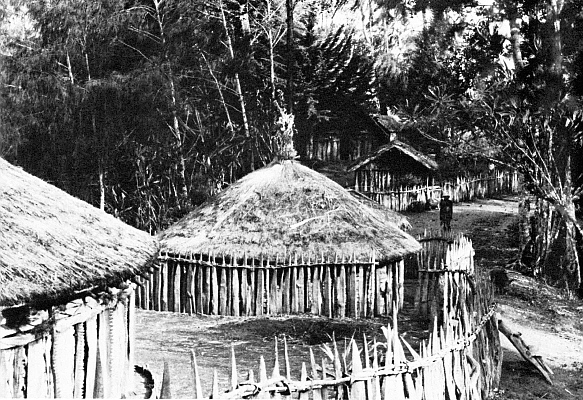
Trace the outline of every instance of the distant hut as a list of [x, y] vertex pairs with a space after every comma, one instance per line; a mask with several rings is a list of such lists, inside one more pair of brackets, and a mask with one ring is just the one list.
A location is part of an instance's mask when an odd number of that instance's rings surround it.
[[153, 309], [226, 315], [252, 315], [305, 312], [336, 317], [350, 316], [359, 317], [391, 314], [393, 304], [402, 303], [403, 285], [403, 258], [421, 249], [418, 242], [387, 219], [387, 215], [360, 202], [339, 185], [322, 175], [294, 161], [287, 160], [273, 163], [242, 178], [160, 234], [161, 246], [160, 269], [154, 272]]
[[151, 236], [128, 226], [113, 217], [0, 159], [0, 398], [103, 397], [120, 398], [132, 386], [134, 345], [133, 341], [134, 319], [133, 285], [127, 281], [150, 264], [157, 251], [157, 244]]
[[[413, 201], [428, 201], [431, 195], [428, 188], [432, 183], [438, 168], [437, 162], [430, 156], [423, 153], [406, 143], [394, 139], [391, 143], [381, 146], [373, 152], [354, 163], [347, 171], [355, 173], [354, 182], [354, 189], [364, 194], [378, 202], [394, 210], [403, 211]], [[404, 194], [403, 189], [409, 189], [417, 185], [426, 187], [424, 192], [414, 190]]]

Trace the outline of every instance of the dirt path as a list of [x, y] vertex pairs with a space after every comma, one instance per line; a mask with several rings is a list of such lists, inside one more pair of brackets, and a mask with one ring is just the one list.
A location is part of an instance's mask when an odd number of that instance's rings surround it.
[[[210, 387], [213, 368], [220, 370], [228, 377], [231, 343], [239, 361], [240, 376], [244, 376], [249, 368], [257, 369], [259, 356], [272, 354], [274, 335], [281, 339], [285, 336], [290, 344], [290, 354], [300, 360], [306, 359], [309, 345], [316, 349], [318, 344], [327, 342], [334, 331], [337, 338], [350, 337], [356, 331], [355, 337], [362, 337], [362, 332], [371, 338], [386, 321], [378, 320], [333, 320], [322, 318], [276, 317], [259, 320], [223, 317], [188, 316], [179, 314], [138, 311], [136, 363], [147, 364], [157, 379], [161, 377], [164, 360], [169, 361], [171, 371], [173, 398], [192, 397], [193, 391], [190, 364], [190, 349], [196, 349], [200, 368], [203, 373], [203, 387]], [[505, 400], [514, 399], [583, 399], [583, 302], [549, 299], [536, 292], [531, 296], [520, 298], [505, 295], [498, 295], [500, 317], [513, 329], [522, 333], [525, 342], [535, 348], [555, 372], [555, 386], [550, 386], [523, 361], [506, 338], [501, 338], [505, 356], [501, 386], [496, 398]], [[516, 197], [496, 200], [480, 200], [473, 203], [459, 203], [454, 206], [453, 230], [460, 230], [472, 239], [476, 253], [476, 264], [485, 268], [501, 267], [517, 256], [516, 225], [518, 203]], [[413, 234], [440, 227], [438, 210], [423, 213], [407, 215], [413, 225]], [[273, 361], [273, 357], [266, 359], [268, 371], [272, 368]]]
[[[498, 295], [499, 316], [513, 331], [521, 333], [524, 340], [531, 347], [533, 352], [542, 356], [549, 366], [555, 371], [554, 386], [547, 385], [543, 379], [527, 365], [506, 337], [502, 335], [501, 341], [504, 351], [504, 368], [499, 399], [583, 399], [583, 302], [544, 297], [541, 293], [534, 293], [521, 299], [510, 295]], [[517, 257], [516, 227], [518, 208], [518, 200], [515, 196], [502, 199], [479, 200], [471, 203], [459, 203], [454, 205], [454, 217], [451, 228], [465, 233], [473, 242], [476, 254], [475, 259], [477, 265], [487, 269], [503, 267]], [[407, 216], [412, 224], [414, 234], [420, 234], [425, 229], [439, 229], [439, 212], [435, 210], [426, 213], [416, 214], [408, 213]]]

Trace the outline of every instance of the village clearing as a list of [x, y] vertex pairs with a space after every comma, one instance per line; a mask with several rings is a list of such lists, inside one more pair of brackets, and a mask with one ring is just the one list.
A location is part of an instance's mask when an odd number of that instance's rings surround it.
[[[274, 337], [278, 337], [281, 372], [285, 371], [282, 360], [284, 337], [288, 343], [292, 375], [299, 375], [301, 361], [309, 360], [309, 346], [313, 348], [317, 359], [323, 356], [321, 344], [329, 343], [333, 332], [340, 344], [354, 336], [360, 341], [365, 333], [368, 340], [375, 336], [382, 341], [380, 327], [389, 321], [380, 319], [366, 320], [345, 319], [337, 320], [319, 317], [301, 316], [260, 318], [193, 316], [174, 313], [137, 310], [137, 346], [136, 363], [151, 370], [156, 381], [161, 379], [164, 361], [168, 362], [170, 373], [172, 398], [189, 398], [194, 394], [190, 364], [190, 350], [194, 350], [203, 377], [202, 386], [210, 389], [214, 368], [225, 386], [230, 375], [231, 347], [235, 350], [240, 379], [246, 378], [249, 368], [257, 372], [260, 356], [264, 355], [269, 373], [273, 367]], [[515, 290], [512, 286], [504, 288], [497, 295], [500, 317], [514, 332], [519, 332], [534, 353], [541, 355], [554, 372], [552, 387], [516, 352], [509, 340], [501, 334], [504, 357], [502, 378], [499, 391], [494, 396], [498, 399], [583, 399], [583, 301], [571, 299], [564, 293], [542, 285], [533, 290]], [[506, 197], [502, 199], [488, 199], [455, 204], [452, 228], [465, 233], [474, 242], [476, 265], [488, 270], [503, 267], [517, 257], [517, 225], [518, 197]], [[439, 212], [435, 210], [422, 213], [406, 213], [413, 227], [412, 234], [417, 235], [428, 229], [437, 229], [439, 225]], [[422, 334], [413, 324], [405, 336], [413, 342]]]

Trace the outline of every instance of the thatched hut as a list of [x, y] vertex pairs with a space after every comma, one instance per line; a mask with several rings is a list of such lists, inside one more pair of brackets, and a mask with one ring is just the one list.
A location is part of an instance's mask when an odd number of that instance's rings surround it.
[[134, 285], [127, 280], [150, 265], [157, 251], [157, 243], [150, 235], [132, 228], [111, 216], [0, 159], [0, 311], [0, 398], [95, 397], [121, 397], [131, 386], [133, 373]]
[[154, 309], [227, 315], [249, 315], [303, 312], [333, 316], [365, 316], [390, 313], [394, 302], [402, 302], [402, 259], [420, 249], [418, 242], [387, 219], [387, 215], [361, 203], [339, 185], [320, 174], [294, 161], [283, 161], [273, 163], [244, 177], [192, 212], [160, 235], [161, 247], [160, 267], [152, 278], [153, 288], [149, 307]]
[[391, 209], [401, 211], [405, 210], [414, 202], [420, 201], [424, 203], [430, 200], [434, 180], [438, 169], [438, 165], [434, 158], [421, 152], [408, 144], [398, 140], [394, 140], [388, 144], [379, 147], [373, 152], [354, 163], [347, 171], [354, 173], [354, 189], [360, 192]]

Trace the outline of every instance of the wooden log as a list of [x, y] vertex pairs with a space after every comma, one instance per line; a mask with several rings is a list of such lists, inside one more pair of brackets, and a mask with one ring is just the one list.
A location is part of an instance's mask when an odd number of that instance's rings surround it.
[[367, 283], [368, 279], [367, 269], [362, 265], [357, 266], [357, 283], [358, 281], [357, 290], [357, 309], [358, 315], [356, 316], [363, 318], [367, 316], [366, 312], [366, 308], [368, 301], [368, 292], [366, 288]]
[[168, 311], [168, 293], [169, 283], [168, 274], [169, 264], [167, 260], [166, 260], [161, 263], [160, 267], [161, 267], [160, 271], [161, 279], [161, 311]]
[[250, 297], [250, 291], [253, 290], [249, 281], [254, 279], [254, 274], [252, 270], [247, 270], [245, 263], [241, 269], [240, 290], [240, 303], [241, 315], [247, 316], [252, 315], [251, 311], [254, 307]]
[[211, 303], [210, 310], [212, 315], [219, 315], [219, 279], [217, 273], [217, 269], [214, 265], [210, 267], [211, 283]]
[[346, 315], [346, 299], [347, 295], [346, 280], [346, 265], [341, 265], [338, 267], [331, 267], [337, 269], [336, 277], [335, 282], [335, 292], [336, 296], [335, 303], [336, 305], [335, 310], [337, 318], [344, 318]]
[[323, 266], [325, 272], [323, 292], [324, 308], [325, 315], [329, 317], [333, 317], [333, 305], [332, 288], [331, 265], [327, 264]]
[[15, 351], [13, 348], [6, 349], [0, 350], [0, 398], [14, 398], [14, 384], [13, 380], [14, 378], [13, 371]]
[[83, 323], [75, 325], [75, 346], [74, 369], [74, 383], [73, 398], [84, 398], [84, 392], [83, 392], [85, 380], [85, 367], [84, 363], [85, 357], [85, 328]]
[[188, 272], [191, 268], [191, 264], [185, 262], [181, 265], [180, 270], [181, 274], [180, 279], [180, 312], [183, 313], [191, 313], [191, 311], [189, 312], [191, 303], [188, 295], [189, 291]]
[[231, 346], [231, 369], [230, 386], [230, 390], [233, 391], [237, 389], [238, 387], [238, 373], [237, 369], [235, 353], [234, 348], [235, 347]]
[[[259, 386], [261, 387], [268, 381], [267, 372], [265, 361], [263, 356], [261, 354], [259, 364]], [[257, 394], [256, 398], [259, 399], [268, 399], [270, 398], [270, 394], [267, 390], [262, 390]]]
[[282, 289], [282, 313], [287, 314], [291, 313], [291, 286], [290, 288], [291, 282], [291, 267], [287, 266], [283, 271], [283, 276], [281, 285]]
[[[313, 350], [310, 346], [310, 354], [311, 376], [312, 374], [311, 379], [314, 380], [319, 380], [318, 366], [316, 363], [313, 351]], [[311, 392], [311, 396], [313, 400], [322, 400], [321, 393], [321, 391], [317, 389], [313, 390], [312, 388]], [[323, 371], [323, 376], [325, 376], [327, 371], [323, 370]]]
[[[327, 361], [325, 357], [322, 357], [321, 362], [322, 376], [322, 380], [324, 381], [328, 380], [328, 370]], [[324, 384], [320, 390], [320, 399], [327, 399], [329, 398], [328, 387]], [[378, 399], [381, 399], [379, 395]]]
[[202, 270], [201, 275], [203, 275], [204, 282], [202, 292], [203, 292], [202, 301], [202, 307], [201, 312], [206, 315], [212, 314], [212, 308], [211, 304], [212, 298], [212, 285], [211, 267], [205, 266]]
[[266, 295], [266, 283], [265, 276], [266, 272], [261, 264], [260, 267], [256, 272], [257, 277], [256, 286], [255, 309], [254, 315], [260, 316], [264, 315], [264, 299]]
[[[336, 380], [341, 379], [343, 376], [342, 366], [341, 362], [341, 358], [338, 349], [337, 343], [333, 334], [333, 353], [334, 361], [333, 359], [334, 371], [334, 376]], [[343, 385], [341, 385], [336, 387], [336, 399], [341, 400], [345, 398], [345, 389]]]
[[[359, 350], [355, 340], [352, 338], [351, 343], [352, 352], [351, 350], [352, 362], [352, 374], [357, 375], [363, 371], [363, 368]], [[350, 398], [355, 399], [366, 399], [366, 387], [365, 382], [361, 381], [354, 381], [350, 387]]]
[[175, 265], [173, 271], [173, 281], [172, 285], [173, 293], [173, 306], [172, 311], [177, 312], [181, 312], [181, 276], [182, 266], [184, 261], [179, 260]]
[[306, 291], [305, 272], [304, 270], [306, 267], [302, 265], [297, 268], [297, 280], [296, 284], [297, 290], [297, 311], [303, 314], [306, 310]]
[[541, 356], [537, 354], [530, 346], [526, 344], [520, 332], [515, 332], [511, 330], [509, 326], [504, 323], [500, 318], [498, 321], [498, 328], [500, 332], [504, 334], [518, 351], [520, 355], [537, 370], [538, 370], [547, 382], [552, 385], [553, 383], [551, 376], [553, 372], [546, 364]]
[[376, 291], [375, 298], [374, 316], [381, 316], [386, 315], [386, 309], [384, 299], [384, 294], [386, 291], [386, 287], [387, 283], [386, 281], [387, 277], [386, 273], [386, 269], [382, 267], [373, 267], [375, 275], [376, 275], [375, 279], [376, 283], [375, 288]]
[[183, 299], [184, 303], [184, 310], [187, 314], [191, 315], [196, 312], [195, 307], [194, 295], [195, 291], [194, 272], [194, 267], [191, 263], [186, 266], [186, 272], [184, 292], [185, 295]]
[[220, 273], [219, 306], [219, 315], [228, 315], [227, 308], [227, 294], [228, 290], [227, 283], [227, 271], [225, 267], [220, 268]]
[[256, 315], [257, 292], [259, 285], [257, 281], [257, 269], [254, 268], [252, 263], [252, 268], [248, 272], [248, 280], [247, 286], [245, 291], [240, 294], [245, 297], [246, 307], [245, 311], [247, 315]]
[[[49, 393], [48, 388], [48, 383], [45, 356], [45, 344], [46, 336], [44, 336], [29, 344], [27, 349], [28, 359], [26, 375], [27, 383], [27, 389], [26, 394], [28, 398], [47, 398]], [[1, 386], [5, 376], [0, 372], [0, 384]], [[5, 397], [0, 388], [0, 399]], [[2, 356], [0, 356], [0, 366], [2, 362]]]
[[274, 315], [279, 313], [278, 302], [278, 286], [277, 282], [279, 273], [277, 269], [273, 269], [275, 270], [270, 271], [270, 277], [269, 281], [270, 287], [269, 305], [270, 315]]
[[235, 267], [231, 269], [231, 315], [236, 316], [240, 316], [240, 288], [239, 273], [239, 269]]
[[169, 370], [169, 366], [167, 361], [164, 361], [164, 363], [162, 379], [159, 398], [162, 399], [170, 399], [172, 398], [171, 389], [171, 379]]
[[51, 357], [51, 362], [54, 375], [55, 395], [58, 398], [72, 398], [73, 394], [74, 382], [73, 378], [74, 374], [74, 357], [75, 351], [74, 328], [70, 328], [59, 332], [53, 332], [53, 347]]
[[312, 282], [311, 313], [315, 315], [321, 315], [321, 296], [321, 267], [315, 264], [312, 268]]
[[[300, 383], [305, 385], [307, 382], [307, 370], [305, 362], [302, 362], [301, 368], [300, 379]], [[310, 392], [306, 390], [304, 392], [303, 390], [299, 392], [299, 400], [309, 400], [310, 398]]]
[[26, 381], [26, 367], [27, 363], [26, 346], [20, 346], [15, 348], [14, 349], [13, 378], [13, 394], [14, 398], [25, 398], [27, 382]]
[[215, 369], [213, 369], [213, 377], [211, 393], [211, 399], [218, 399], [220, 398], [218, 382], [218, 377], [217, 370]]
[[349, 317], [358, 318], [358, 302], [357, 295], [358, 297], [357, 280], [357, 269], [356, 265], [352, 264], [348, 267], [348, 274], [347, 278], [348, 282], [347, 313]]
[[385, 300], [385, 306], [387, 315], [391, 315], [394, 300], [393, 291], [394, 284], [393, 279], [394, 281], [394, 276], [393, 272], [395, 268], [395, 264], [391, 263], [385, 267], [387, 284], [386, 286], [386, 290], [384, 298]]
[[191, 365], [193, 376], [194, 395], [194, 399], [204, 399], [204, 394], [202, 388], [199, 370], [194, 350], [190, 350], [191, 358]]
[[290, 287], [291, 291], [290, 300], [291, 305], [290, 312], [293, 313], [298, 313], [299, 311], [298, 307], [299, 303], [298, 295], [299, 296], [297, 279], [298, 269], [295, 265], [297, 265], [297, 259], [295, 263], [294, 261], [294, 266], [290, 267]]
[[152, 295], [153, 299], [153, 306], [155, 311], [161, 311], [161, 286], [160, 269], [158, 264], [154, 268], [152, 276], [153, 282], [153, 291]]

